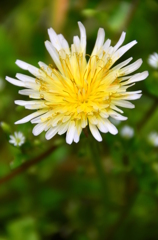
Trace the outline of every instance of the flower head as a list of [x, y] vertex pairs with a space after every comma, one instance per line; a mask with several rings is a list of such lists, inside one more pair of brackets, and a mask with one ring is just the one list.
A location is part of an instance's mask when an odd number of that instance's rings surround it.
[[149, 65], [154, 68], [157, 69], [158, 69], [158, 55], [155, 51], [153, 54], [149, 56], [148, 61]]
[[134, 129], [127, 125], [126, 125], [121, 129], [120, 133], [123, 138], [128, 139], [132, 138], [134, 135]]
[[15, 146], [19, 146], [23, 145], [25, 141], [25, 137], [22, 132], [14, 132], [14, 135], [10, 135], [10, 138], [9, 143], [13, 144]]
[[121, 47], [125, 38], [125, 32], [123, 32], [119, 40], [113, 48], [109, 39], [104, 42], [105, 33], [102, 28], [99, 29], [95, 45], [91, 55], [87, 62], [86, 55], [86, 32], [85, 27], [79, 21], [80, 37], [74, 35], [73, 42], [71, 49], [62, 34], [57, 34], [52, 28], [48, 29], [50, 40], [45, 42], [46, 47], [56, 66], [56, 68], [41, 62], [39, 62], [40, 69], [17, 59], [16, 64], [23, 69], [29, 71], [34, 77], [21, 74], [16, 74], [17, 80], [6, 76], [6, 80], [15, 85], [26, 88], [19, 91], [20, 94], [27, 95], [35, 100], [28, 101], [16, 100], [16, 104], [23, 106], [27, 109], [38, 110], [15, 123], [18, 124], [30, 121], [36, 125], [33, 129], [33, 134], [37, 135], [46, 130], [46, 140], [50, 139], [58, 133], [60, 135], [66, 132], [66, 141], [69, 145], [73, 142], [78, 142], [83, 128], [88, 125], [92, 134], [97, 141], [103, 141], [99, 130], [104, 133], [110, 132], [112, 134], [117, 134], [117, 128], [109, 121], [109, 117], [119, 120], [126, 120], [127, 118], [121, 115], [124, 112], [118, 107], [134, 108], [134, 105], [127, 100], [136, 100], [141, 97], [141, 91], [126, 92], [128, 88], [138, 81], [144, 80], [148, 75], [147, 71], [133, 75], [129, 75], [141, 66], [142, 60], [140, 59], [129, 65], [132, 59], [132, 57], [114, 66], [114, 63], [128, 50], [138, 42], [133, 41]]

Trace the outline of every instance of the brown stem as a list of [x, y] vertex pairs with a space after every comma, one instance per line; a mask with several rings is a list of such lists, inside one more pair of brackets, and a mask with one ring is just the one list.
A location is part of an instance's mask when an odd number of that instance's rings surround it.
[[83, 129], [83, 131], [86, 137], [88, 138], [88, 134], [89, 136], [88, 132], [89, 134], [87, 127]]
[[24, 171], [26, 170], [37, 163], [41, 161], [51, 154], [57, 147], [58, 146], [51, 146], [49, 149], [40, 155], [30, 160], [29, 160], [21, 165], [21, 166], [17, 168], [7, 175], [1, 178], [0, 181], [0, 185], [5, 183], [7, 182], [16, 176], [20, 174]]

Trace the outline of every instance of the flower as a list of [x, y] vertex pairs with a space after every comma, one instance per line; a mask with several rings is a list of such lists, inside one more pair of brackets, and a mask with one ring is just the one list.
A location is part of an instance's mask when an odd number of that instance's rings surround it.
[[151, 132], [148, 137], [148, 139], [149, 143], [153, 146], [158, 147], [158, 133], [156, 132]]
[[58, 34], [51, 28], [47, 30], [51, 41], [45, 41], [45, 45], [55, 64], [56, 68], [39, 61], [40, 69], [17, 59], [16, 63], [19, 67], [30, 72], [35, 77], [32, 77], [18, 73], [16, 76], [17, 80], [6, 76], [6, 80], [15, 85], [26, 88], [19, 91], [20, 94], [28, 96], [34, 100], [28, 101], [17, 100], [15, 103], [29, 109], [37, 111], [14, 123], [19, 124], [30, 121], [37, 125], [32, 129], [35, 136], [40, 134], [41, 132], [46, 131], [45, 137], [48, 140], [58, 133], [60, 135], [66, 133], [66, 141], [69, 145], [73, 142], [78, 142], [83, 128], [88, 125], [92, 134], [97, 141], [103, 141], [99, 131], [106, 133], [117, 134], [119, 130], [109, 121], [109, 117], [119, 120], [125, 120], [128, 118], [121, 115], [124, 112], [118, 107], [134, 108], [134, 105], [126, 100], [134, 100], [141, 97], [141, 91], [126, 92], [128, 88], [134, 85], [135, 82], [143, 80], [148, 76], [148, 72], [146, 71], [132, 75], [129, 75], [141, 66], [142, 60], [140, 59], [129, 65], [127, 64], [132, 61], [132, 57], [114, 66], [114, 63], [128, 50], [138, 42], [133, 41], [121, 47], [125, 38], [125, 32], [122, 33], [120, 39], [114, 47], [110, 46], [111, 42], [109, 39], [104, 42], [105, 33], [102, 28], [99, 29], [95, 45], [91, 55], [88, 61], [86, 59], [86, 30], [82, 23], [78, 22], [80, 33], [80, 38], [74, 35], [73, 42], [71, 49], [62, 34]]
[[156, 69], [158, 69], [158, 55], [155, 51], [153, 54], [149, 56], [148, 60], [148, 64], [152, 67]]
[[126, 139], [129, 139], [133, 137], [134, 135], [134, 129], [127, 125], [126, 125], [123, 127], [122, 128], [120, 132], [121, 136]]
[[9, 143], [13, 144], [15, 146], [19, 146], [23, 145], [25, 141], [25, 137], [22, 132], [14, 132], [14, 135], [10, 135], [10, 138]]

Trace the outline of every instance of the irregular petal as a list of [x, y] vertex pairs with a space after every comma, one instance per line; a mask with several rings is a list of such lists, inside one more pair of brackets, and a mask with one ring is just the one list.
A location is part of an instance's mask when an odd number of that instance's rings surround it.
[[18, 73], [16, 74], [16, 78], [24, 82], [30, 82], [35, 83], [35, 78], [22, 74]]
[[122, 32], [121, 36], [118, 42], [117, 43], [114, 47], [114, 51], [115, 51], [121, 46], [125, 39], [126, 33], [124, 32]]
[[58, 133], [60, 135], [64, 134], [68, 129], [69, 124], [69, 120], [68, 122], [64, 123], [61, 125], [59, 130]]
[[131, 73], [135, 71], [140, 67], [142, 63], [142, 59], [140, 59], [131, 64], [126, 67], [125, 67], [120, 70], [120, 72], [122, 75], [126, 75]]
[[95, 127], [97, 126], [93, 124], [89, 124], [89, 127], [92, 134], [95, 139], [100, 142], [102, 141], [102, 138], [99, 132], [97, 127]]
[[101, 132], [106, 133], [108, 132], [108, 127], [107, 129], [106, 122], [103, 120], [105, 119], [99, 118], [97, 126]]
[[111, 41], [110, 39], [107, 39], [103, 46], [103, 50], [105, 51], [110, 47]]
[[57, 50], [57, 51], [61, 50], [62, 46], [61, 48], [60, 40], [58, 36], [55, 31], [51, 28], [49, 29], [48, 30], [49, 37], [51, 41], [51, 42], [53, 45]]
[[47, 132], [45, 136], [46, 139], [49, 140], [57, 134], [58, 128], [59, 127], [53, 127], [55, 128], [50, 128]]
[[127, 108], [134, 108], [135, 106], [131, 103], [127, 101], [123, 100], [113, 100], [112, 103], [118, 106], [124, 107]]
[[26, 86], [25, 85], [24, 83], [18, 80], [11, 78], [7, 76], [6, 76], [5, 80], [6, 78], [6, 80], [14, 85], [22, 87]]
[[104, 119], [104, 120], [106, 124], [106, 126], [108, 130], [111, 134], [116, 135], [118, 132], [117, 128], [107, 119]]
[[63, 71], [59, 58], [59, 56], [57, 52], [53, 46], [49, 41], [46, 41], [45, 44], [46, 48], [53, 60], [56, 65], [61, 72], [63, 72]]
[[92, 51], [92, 55], [94, 55], [98, 54], [98, 52], [102, 46], [104, 42], [105, 34], [105, 32], [103, 28], [100, 28], [98, 31], [98, 33], [96, 41], [93, 52]]
[[73, 142], [76, 129], [75, 124], [74, 120], [73, 122], [72, 120], [69, 124], [68, 130], [66, 136], [66, 141], [69, 145], [70, 144]]
[[114, 62], [119, 59], [122, 55], [135, 45], [135, 44], [138, 42], [134, 40], [134, 41], [131, 42], [120, 48], [113, 54], [112, 58], [113, 62]]
[[41, 115], [47, 111], [48, 110], [41, 110], [36, 112], [35, 112], [27, 116], [16, 122], [14, 123], [16, 124], [20, 124], [28, 122], [34, 118], [40, 115]]
[[80, 37], [82, 51], [84, 52], [85, 55], [86, 47], [86, 31], [84, 25], [80, 22], [78, 22], [79, 27], [80, 31]]
[[117, 69], [117, 70], [121, 69], [121, 68], [129, 63], [133, 58], [132, 57], [128, 59], [119, 64], [112, 68], [113, 71]]
[[48, 123], [40, 123], [36, 125], [33, 129], [32, 133], [36, 136], [40, 134], [42, 132], [43, 132], [47, 124]]
[[129, 84], [134, 82], [141, 81], [147, 78], [149, 74], [148, 71], [145, 71], [141, 73], [138, 73], [134, 75], [127, 81], [121, 84], [124, 85]]

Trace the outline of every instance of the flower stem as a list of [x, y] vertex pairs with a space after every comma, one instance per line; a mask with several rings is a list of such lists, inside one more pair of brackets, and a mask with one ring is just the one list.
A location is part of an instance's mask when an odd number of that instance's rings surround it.
[[102, 193], [105, 205], [106, 203], [106, 206], [109, 201], [109, 196], [108, 192], [109, 193], [108, 189], [106, 176], [104, 170], [104, 169], [101, 163], [101, 159], [99, 149], [99, 145], [97, 141], [91, 137], [90, 136], [88, 137], [89, 143], [89, 148], [91, 155], [91, 160], [93, 161], [93, 165], [95, 166], [96, 171], [98, 175], [99, 180], [102, 188]]
[[25, 171], [29, 168], [41, 161], [45, 159], [48, 156], [54, 151], [57, 149], [57, 146], [52, 146], [48, 149], [43, 153], [42, 153], [38, 156], [29, 160], [21, 165], [21, 166], [15, 169], [7, 175], [1, 178], [0, 179], [0, 185], [1, 185], [7, 182], [18, 175]]

